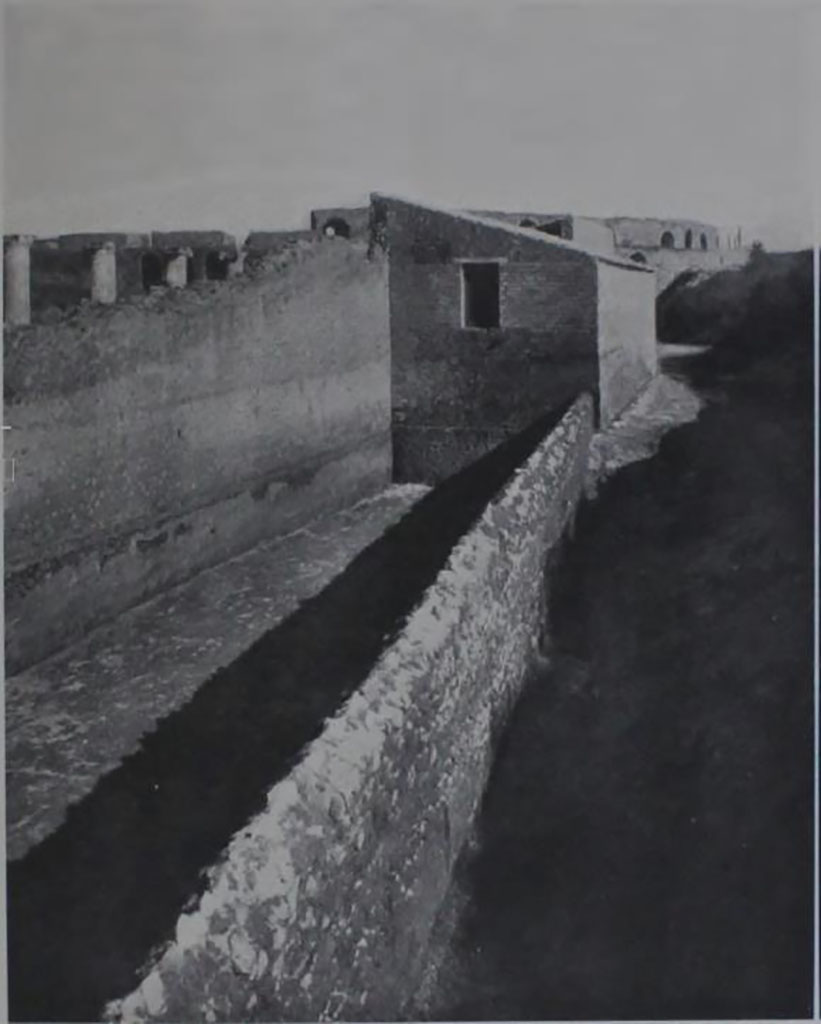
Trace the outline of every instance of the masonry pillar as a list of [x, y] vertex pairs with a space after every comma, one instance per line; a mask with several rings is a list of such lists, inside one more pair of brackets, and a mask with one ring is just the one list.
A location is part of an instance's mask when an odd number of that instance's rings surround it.
[[29, 324], [31, 320], [30, 277], [30, 247], [33, 237], [19, 235], [4, 239], [4, 321], [10, 324]]
[[117, 296], [117, 259], [114, 243], [108, 242], [94, 252], [92, 263], [92, 301], [107, 304], [115, 303]]
[[186, 286], [188, 277], [188, 259], [191, 254], [191, 249], [184, 249], [178, 251], [168, 262], [165, 273], [166, 284], [171, 287], [178, 288], [183, 288]]

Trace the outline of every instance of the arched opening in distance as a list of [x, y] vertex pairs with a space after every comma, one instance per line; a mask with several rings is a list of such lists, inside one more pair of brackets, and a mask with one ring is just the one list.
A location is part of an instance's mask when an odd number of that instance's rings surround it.
[[529, 228], [535, 228], [537, 223], [530, 218], [524, 218], [519, 222], [519, 226]]
[[641, 264], [646, 264], [647, 260], [646, 256], [640, 252], [635, 252], [631, 254], [630, 259], [634, 262]]
[[150, 252], [142, 254], [141, 263], [141, 268], [142, 282], [144, 290], [148, 291], [153, 287], [159, 286], [164, 284], [164, 267], [162, 258], [156, 253]]
[[674, 237], [672, 231], [666, 231], [661, 235], [660, 243], [662, 248], [670, 249], [674, 248]]
[[700, 235], [700, 245], [701, 249], [706, 251], [708, 248], [708, 242], [706, 234], [702, 232]]
[[692, 232], [689, 228], [685, 234], [685, 249], [691, 249], [692, 247], [693, 236]]
[[323, 228], [323, 232], [325, 236], [330, 237], [336, 236], [346, 238], [350, 238], [350, 226], [347, 221], [340, 217], [333, 217], [326, 222]]

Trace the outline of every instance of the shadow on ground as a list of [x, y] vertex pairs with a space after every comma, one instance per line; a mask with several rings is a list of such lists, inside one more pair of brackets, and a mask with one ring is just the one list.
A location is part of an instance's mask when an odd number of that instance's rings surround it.
[[204, 890], [204, 870], [216, 862], [234, 832], [265, 807], [267, 792], [287, 771], [324, 722], [359, 685], [444, 564], [452, 548], [507, 479], [561, 417], [552, 413], [423, 497], [407, 515], [355, 559], [343, 574], [234, 662], [211, 677], [185, 706], [169, 715], [116, 770], [103, 777], [89, 796], [70, 808], [64, 825], [8, 868], [10, 1019], [80, 1021], [98, 1019], [106, 1002], [131, 992], [149, 952], [172, 937], [178, 915]]
[[552, 666], [529, 684], [504, 737], [483, 806], [475, 853], [460, 864], [457, 886], [464, 910], [423, 1017], [435, 1020], [789, 1018], [811, 1017], [812, 947], [812, 424], [810, 346], [806, 336], [782, 354], [711, 354], [676, 368], [697, 384], [709, 402], [697, 422], [668, 434], [655, 458], [623, 470], [604, 485], [596, 502], [585, 506], [552, 583]]

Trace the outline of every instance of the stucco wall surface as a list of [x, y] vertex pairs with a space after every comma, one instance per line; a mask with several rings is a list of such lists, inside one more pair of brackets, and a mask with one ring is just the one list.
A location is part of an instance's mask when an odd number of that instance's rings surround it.
[[[568, 404], [585, 389], [595, 390], [598, 382], [596, 347], [596, 261], [584, 252], [531, 230], [515, 230], [391, 199], [376, 201], [376, 218], [385, 217], [390, 263], [394, 472], [397, 481], [433, 483], [465, 466], [501, 440], [549, 411]], [[462, 260], [500, 259], [500, 328], [480, 329], [462, 326]]]
[[593, 420], [593, 400], [584, 395], [526, 461], [454, 549], [447, 564], [360, 689], [327, 724], [288, 777], [270, 790], [267, 809], [233, 837], [223, 860], [209, 871], [207, 890], [194, 910], [178, 919], [175, 937], [147, 970], [139, 989], [106, 1008], [106, 1020], [396, 1020], [417, 984], [430, 930], [483, 792], [496, 735], [523, 682], [542, 619], [545, 559], [572, 515], [583, 487]]
[[390, 477], [390, 403], [387, 268], [380, 252], [367, 259], [364, 246], [331, 239], [298, 244], [259, 274], [152, 296], [127, 304], [87, 309], [57, 324], [43, 324], [7, 331], [5, 353], [6, 453], [16, 459], [16, 479], [6, 490], [5, 534], [7, 671], [12, 671], [46, 654], [73, 634], [201, 568], [385, 485]]
[[616, 248], [613, 230], [603, 221], [592, 218], [574, 216], [572, 223], [572, 238], [575, 243], [595, 253], [605, 255], [615, 255]]
[[629, 405], [658, 371], [655, 314], [655, 275], [602, 262], [599, 266], [598, 291], [598, 318], [600, 421], [605, 428]]

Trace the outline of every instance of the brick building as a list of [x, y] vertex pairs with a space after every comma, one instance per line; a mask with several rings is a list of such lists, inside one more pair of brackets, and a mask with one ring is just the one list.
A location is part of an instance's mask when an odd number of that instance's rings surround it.
[[560, 409], [586, 389], [596, 396], [603, 424], [616, 417], [656, 372], [655, 276], [649, 268], [611, 256], [599, 255], [553, 235], [489, 218], [378, 195], [373, 198], [373, 230], [387, 242], [389, 271], [394, 478], [398, 480], [438, 480], [468, 463], [547, 412]]

